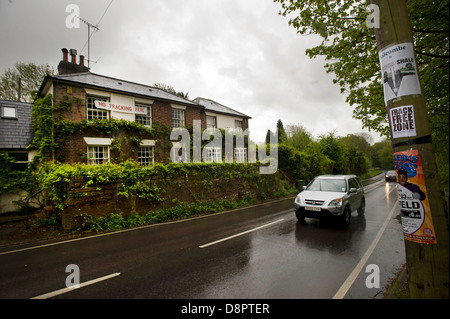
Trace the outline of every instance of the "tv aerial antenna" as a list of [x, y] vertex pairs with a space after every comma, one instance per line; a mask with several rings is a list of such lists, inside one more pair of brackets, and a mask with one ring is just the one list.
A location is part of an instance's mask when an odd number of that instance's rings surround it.
[[99, 31], [98, 25], [94, 25], [85, 20], [78, 16], [77, 16], [79, 20], [83, 22], [87, 25], [88, 29], [88, 63], [88, 67], [90, 67], [90, 39], [91, 35], [90, 28], [92, 28], [96, 31]]

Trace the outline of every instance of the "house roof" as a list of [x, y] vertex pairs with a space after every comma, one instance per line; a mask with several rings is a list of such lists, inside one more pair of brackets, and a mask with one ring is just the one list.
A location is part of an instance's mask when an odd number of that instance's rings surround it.
[[70, 82], [86, 86], [99, 88], [110, 91], [114, 91], [129, 94], [134, 94], [153, 99], [159, 99], [168, 101], [173, 103], [177, 103], [199, 107], [199, 104], [167, 92], [161, 89], [146, 85], [123, 80], [88, 72], [84, 72], [80, 73], [64, 74], [46, 76], [37, 94], [41, 95], [49, 80]]
[[15, 107], [17, 110], [17, 119], [3, 118], [0, 115], [0, 149], [7, 150], [14, 150], [25, 149], [32, 143], [33, 137], [31, 118], [32, 104], [23, 102], [4, 100], [0, 100], [0, 109], [4, 107]]
[[192, 101], [195, 102], [205, 107], [205, 109], [214, 112], [225, 114], [233, 115], [244, 118], [251, 119], [251, 117], [221, 104], [214, 101], [213, 100], [199, 97], [198, 97]]

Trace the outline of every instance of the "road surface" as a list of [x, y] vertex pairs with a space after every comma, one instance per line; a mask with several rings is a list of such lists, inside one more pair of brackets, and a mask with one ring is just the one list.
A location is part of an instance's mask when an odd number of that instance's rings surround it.
[[366, 211], [363, 217], [353, 212], [350, 226], [345, 230], [335, 223], [307, 218], [304, 224], [297, 222], [293, 208], [293, 198], [285, 199], [246, 208], [194, 219], [144, 227], [73, 240], [33, 246], [16, 247], [13, 251], [3, 248], [0, 252], [0, 298], [94, 298], [113, 299], [117, 298], [188, 299], [326, 299], [359, 299], [382, 298], [384, 289], [405, 262], [404, 241], [398, 216], [396, 183], [385, 183], [383, 179], [366, 186]]

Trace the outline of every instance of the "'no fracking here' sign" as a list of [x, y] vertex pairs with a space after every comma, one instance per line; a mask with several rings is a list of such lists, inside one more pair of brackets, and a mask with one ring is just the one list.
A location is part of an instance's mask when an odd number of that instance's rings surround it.
[[132, 106], [130, 106], [118, 104], [102, 101], [96, 100], [94, 103], [97, 108], [102, 109], [115, 111], [124, 113], [143, 114], [147, 114], [147, 110], [146, 107]]

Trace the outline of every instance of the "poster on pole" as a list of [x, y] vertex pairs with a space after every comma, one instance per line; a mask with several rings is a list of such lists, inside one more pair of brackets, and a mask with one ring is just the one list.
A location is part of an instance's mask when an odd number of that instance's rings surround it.
[[381, 66], [385, 101], [386, 105], [392, 99], [408, 95], [421, 94], [421, 90], [415, 58], [413, 44], [411, 43], [403, 43], [387, 47], [379, 52], [379, 57]]
[[418, 150], [409, 150], [400, 152], [394, 153], [394, 160], [397, 172], [398, 183], [397, 187], [400, 207], [402, 226], [405, 240], [425, 244], [436, 244], [436, 237], [432, 219], [422, 166]]
[[392, 135], [394, 139], [404, 137], [412, 137], [416, 136], [416, 130], [414, 114], [414, 105], [406, 105], [408, 106], [403, 106], [391, 108], [389, 113], [392, 131]]

